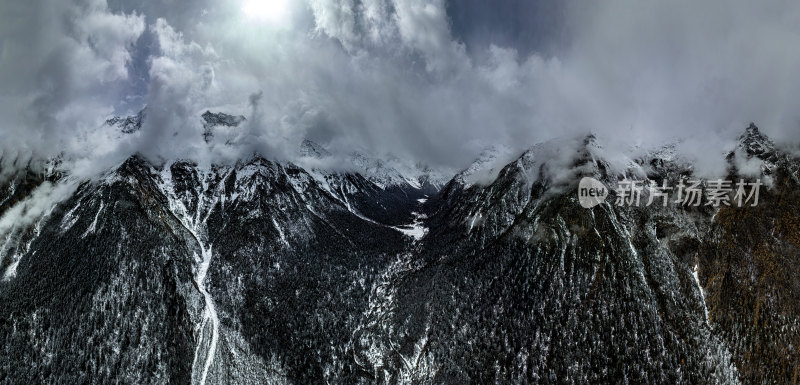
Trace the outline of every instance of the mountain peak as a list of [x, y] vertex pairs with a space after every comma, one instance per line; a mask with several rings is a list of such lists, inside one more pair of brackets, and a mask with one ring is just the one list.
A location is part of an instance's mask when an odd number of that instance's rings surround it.
[[203, 126], [204, 128], [203, 136], [206, 143], [210, 143], [214, 136], [214, 129], [217, 127], [236, 127], [243, 122], [247, 120], [244, 116], [236, 116], [223, 113], [213, 113], [208, 110], [200, 116], [206, 121]]
[[119, 128], [123, 134], [131, 134], [140, 130], [143, 122], [146, 117], [146, 106], [136, 115], [129, 116], [125, 117], [115, 116], [111, 118], [106, 120], [106, 125]]
[[503, 146], [491, 146], [481, 151], [478, 157], [465, 169], [456, 175], [455, 179], [467, 188], [473, 184], [486, 182], [496, 177], [499, 171], [510, 159], [512, 152], [510, 148]]
[[330, 157], [332, 154], [319, 144], [310, 140], [306, 139], [301, 143], [300, 150], [300, 155], [304, 157], [314, 158], [319, 159]]
[[236, 116], [223, 113], [213, 113], [208, 110], [200, 116], [204, 119], [207, 125], [212, 126], [216, 126], [220, 125], [232, 127], [237, 126], [242, 122], [247, 120], [244, 116]]
[[769, 157], [775, 153], [775, 145], [766, 135], [762, 134], [754, 123], [750, 123], [750, 125], [746, 128], [745, 133], [739, 137], [739, 147], [748, 153], [748, 155], [760, 157]]

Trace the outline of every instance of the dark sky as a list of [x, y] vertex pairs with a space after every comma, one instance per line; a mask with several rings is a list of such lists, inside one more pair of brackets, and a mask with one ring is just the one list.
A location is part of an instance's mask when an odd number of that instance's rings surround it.
[[556, 53], [560, 45], [565, 43], [567, 36], [565, 36], [565, 2], [557, 0], [499, 0], [495, 1], [477, 0], [452, 0], [447, 2], [447, 9], [454, 37], [465, 42], [471, 54], [480, 55], [492, 44], [516, 48], [523, 56], [535, 53], [550, 55]]

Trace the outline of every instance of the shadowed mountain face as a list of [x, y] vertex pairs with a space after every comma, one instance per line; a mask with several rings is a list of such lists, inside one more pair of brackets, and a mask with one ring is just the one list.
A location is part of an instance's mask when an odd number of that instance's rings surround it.
[[[0, 383], [196, 383], [207, 384], [314, 383], [450, 383], [791, 384], [798, 379], [800, 337], [800, 272], [799, 161], [780, 150], [751, 125], [730, 157], [730, 179], [738, 179], [740, 161], [756, 162], [772, 187], [762, 189], [758, 207], [617, 206], [614, 194], [604, 203], [587, 210], [578, 204], [576, 185], [581, 176], [592, 176], [609, 184], [624, 176], [674, 185], [693, 170], [660, 150], [621, 168], [606, 161], [593, 138], [537, 145], [477, 184], [471, 179], [484, 160], [442, 185], [411, 178], [367, 157], [357, 157], [365, 172], [328, 171], [255, 157], [232, 166], [201, 167], [185, 160], [156, 165], [136, 156], [96, 180], [83, 181], [52, 171], [10, 173], [0, 188], [0, 236]], [[306, 143], [303, 156], [326, 157], [325, 149]]]

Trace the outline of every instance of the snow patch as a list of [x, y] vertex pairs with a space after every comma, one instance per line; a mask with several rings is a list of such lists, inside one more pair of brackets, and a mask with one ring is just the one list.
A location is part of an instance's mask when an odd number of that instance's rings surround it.
[[16, 260], [8, 267], [3, 277], [4, 280], [9, 280], [15, 277], [16, 277], [17, 267], [20, 261]]
[[212, 329], [210, 345], [206, 354], [206, 359], [203, 368], [200, 384], [205, 385], [209, 370], [213, 362], [219, 337], [219, 321], [218, 316], [212, 296], [208, 291], [204, 283], [210, 264], [212, 255], [211, 246], [206, 249], [200, 244], [202, 255], [202, 261], [198, 268], [196, 281], [199, 289], [205, 300], [206, 308], [204, 315], [203, 328], [204, 330], [210, 320]]
[[513, 153], [510, 148], [503, 146], [495, 146], [482, 151], [478, 158], [466, 169], [461, 172], [454, 178], [466, 188], [470, 187], [477, 184], [482, 185], [488, 185], [494, 181], [503, 167], [512, 160]]
[[281, 240], [287, 247], [290, 247], [290, 244], [288, 242], [282, 229], [278, 224], [274, 217], [273, 219], [272, 217], [273, 226], [274, 225], [278, 232]]
[[[183, 202], [176, 195], [171, 170], [168, 163], [160, 173], [161, 179], [160, 188], [167, 198], [170, 210], [192, 236], [200, 248], [201, 255], [199, 258], [195, 252], [194, 257], [198, 263], [195, 269], [195, 275], [194, 279], [199, 292], [203, 296], [205, 307], [202, 320], [199, 326], [200, 334], [195, 352], [192, 366], [193, 378], [195, 378], [201, 348], [207, 342], [206, 329], [210, 326], [210, 339], [205, 355], [205, 359], [200, 376], [199, 384], [205, 385], [209, 372], [214, 360], [219, 337], [219, 330], [220, 324], [214, 301], [205, 284], [205, 280], [212, 260], [212, 245], [207, 245], [201, 236], [206, 228], [206, 222], [216, 201], [206, 202], [206, 193], [209, 187], [206, 177], [214, 177], [212, 173], [204, 173], [198, 172], [201, 185], [197, 194], [198, 199], [196, 212], [191, 216]], [[206, 214], [202, 216], [202, 210], [207, 210]]]
[[393, 226], [392, 228], [410, 237], [414, 238], [415, 242], [420, 240], [428, 233], [428, 228], [424, 226], [423, 221], [426, 217], [425, 215], [417, 212], [413, 212], [414, 220], [411, 224], [398, 226]]
[[701, 285], [699, 280], [698, 269], [698, 265], [695, 265], [693, 269], [693, 276], [698, 289], [700, 293], [703, 304], [703, 306], [705, 317], [706, 324], [709, 325], [709, 314], [707, 306], [705, 297], [704, 290]]
[[88, 234], [93, 232], [95, 231], [98, 220], [99, 217], [104, 208], [104, 203], [105, 202], [101, 201], [100, 206], [96, 214], [92, 223], [91, 224], [83, 234], [80, 238], [85, 238]]

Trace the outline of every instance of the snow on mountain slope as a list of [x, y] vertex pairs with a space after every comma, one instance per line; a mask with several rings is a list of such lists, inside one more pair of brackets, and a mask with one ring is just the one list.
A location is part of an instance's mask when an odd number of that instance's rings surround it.
[[69, 178], [58, 173], [16, 173], [0, 185], [0, 223], [11, 223], [0, 242], [0, 358], [0, 383], [181, 383], [204, 384], [323, 383], [397, 384], [424, 383], [539, 383], [758, 384], [791, 383], [800, 356], [790, 348], [800, 345], [796, 276], [800, 273], [800, 229], [797, 225], [798, 161], [751, 127], [728, 158], [733, 178], [739, 170], [767, 175], [774, 180], [757, 208], [627, 207], [615, 205], [613, 197], [589, 210], [577, 204], [576, 181], [586, 175], [608, 183], [624, 176], [653, 184], [693, 175], [692, 168], [666, 147], [632, 159], [612, 154], [592, 137], [570, 138], [539, 144], [505, 162], [491, 155], [451, 179], [442, 190], [431, 195], [408, 181], [414, 173], [387, 162], [367, 162], [372, 177], [344, 167], [323, 168], [331, 154], [319, 145], [306, 144], [301, 151], [317, 163], [275, 161], [257, 155], [230, 165], [199, 165], [185, 159], [154, 163], [136, 155], [95, 180], [81, 181], [21, 226], [19, 221], [41, 188], [62, 186]]
[[124, 117], [120, 117], [116, 116], [106, 120], [106, 124], [113, 127], [117, 128], [123, 134], [131, 134], [137, 132], [141, 129], [143, 123], [147, 116], [146, 111], [146, 107], [137, 114], [132, 116]]
[[469, 187], [475, 184], [487, 184], [492, 182], [499, 172], [502, 167], [512, 160], [514, 156], [513, 151], [509, 148], [500, 146], [496, 146], [485, 149], [476, 159], [470, 166], [458, 173], [453, 179], [465, 187]]
[[[354, 153], [343, 159], [337, 158], [322, 146], [306, 139], [301, 145], [300, 153], [303, 157], [300, 162], [316, 180], [322, 188], [337, 198], [353, 213], [387, 225], [406, 225], [414, 220], [412, 213], [419, 199], [423, 199], [437, 193], [445, 183], [446, 171], [437, 171], [419, 164], [411, 164], [396, 158], [385, 160], [368, 156], [362, 153]], [[334, 169], [324, 167], [333, 164]]]
[[[664, 151], [655, 151], [636, 160], [610, 156], [590, 137], [574, 146], [537, 145], [504, 167], [488, 185], [474, 185], [455, 180], [429, 206], [431, 231], [422, 241], [418, 261], [423, 264], [399, 279], [400, 287], [396, 289], [395, 318], [406, 320], [403, 334], [387, 331], [378, 338], [398, 345], [399, 352], [412, 347], [406, 341], [451, 338], [447, 347], [431, 348], [437, 360], [427, 380], [446, 378], [457, 382], [485, 376], [511, 382], [535, 381], [606, 383], [624, 379], [633, 383], [789, 383], [792, 370], [774, 370], [774, 359], [792, 367], [800, 356], [779, 354], [800, 337], [790, 325], [800, 317], [791, 301], [770, 299], [791, 297], [795, 291], [790, 275], [769, 276], [771, 284], [755, 293], [741, 286], [760, 287], [756, 278], [745, 279], [747, 272], [761, 276], [769, 273], [777, 258], [789, 267], [800, 254], [793, 238], [797, 233], [796, 214], [781, 216], [777, 223], [770, 207], [798, 201], [793, 171], [800, 161], [785, 154], [773, 155], [765, 141], [753, 146], [753, 127], [740, 140], [750, 151], [743, 156], [773, 162], [777, 185], [785, 185], [785, 192], [767, 190], [766, 195], [776, 197], [758, 208], [666, 207], [630, 207], [614, 205], [614, 194], [594, 209], [584, 209], [577, 204], [576, 183], [583, 175], [609, 182], [625, 177], [658, 184], [692, 176], [692, 166]], [[779, 245], [777, 250], [740, 248], [729, 238], [749, 233], [761, 234], [744, 238], [759, 245]], [[433, 323], [414, 311], [419, 303], [430, 309], [441, 309]], [[755, 327], [759, 315], [758, 306], [770, 306], [769, 326]], [[724, 298], [733, 295], [750, 304], [743, 312]], [[743, 214], [752, 221], [726, 221]], [[729, 163], [735, 165], [740, 154], [730, 154]], [[753, 345], [769, 343], [753, 355]], [[730, 273], [742, 278], [726, 280]], [[436, 283], [453, 282], [452, 287]], [[466, 366], [462, 357], [471, 357]]]
[[452, 171], [445, 169], [434, 169], [421, 163], [410, 162], [391, 155], [384, 157], [377, 156], [358, 151], [353, 152], [339, 159], [319, 144], [309, 140], [304, 140], [301, 145], [300, 153], [302, 157], [312, 161], [308, 164], [313, 168], [314, 160], [334, 163], [344, 170], [362, 175], [381, 189], [386, 189], [394, 187], [415, 189], [431, 194], [436, 192], [444, 186], [452, 176]]

